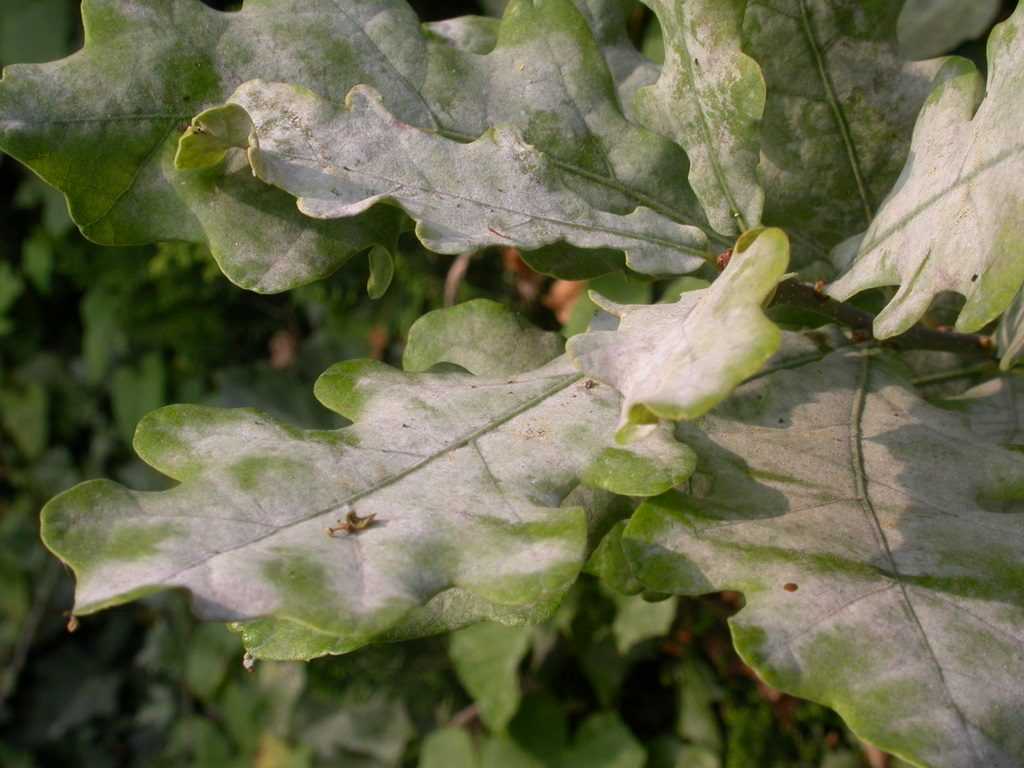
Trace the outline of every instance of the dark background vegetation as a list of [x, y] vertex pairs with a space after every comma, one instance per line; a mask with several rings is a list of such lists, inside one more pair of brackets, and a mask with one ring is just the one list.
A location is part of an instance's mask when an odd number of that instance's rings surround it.
[[[416, 766], [424, 735], [454, 721], [482, 740], [488, 737], [448, 659], [448, 638], [432, 638], [299, 664], [260, 664], [246, 673], [239, 639], [224, 626], [197, 624], [180, 595], [163, 594], [83, 620], [74, 635], [65, 629], [74, 586], [70, 574], [39, 544], [38, 513], [46, 499], [84, 479], [107, 475], [139, 489], [161, 488], [166, 482], [134, 457], [130, 438], [140, 416], [168, 402], [196, 402], [261, 407], [302, 426], [333, 426], [340, 422], [312, 400], [312, 382], [331, 362], [370, 355], [398, 364], [405, 332], [421, 313], [442, 306], [452, 261], [406, 242], [395, 284], [379, 302], [366, 299], [367, 264], [359, 257], [326, 281], [279, 296], [259, 296], [230, 286], [201, 247], [179, 244], [113, 250], [87, 243], [68, 220], [62, 198], [6, 157], [0, 161], [0, 591], [0, 766], [260, 766]], [[623, 722], [653, 768], [843, 767], [884, 764], [884, 757], [864, 751], [833, 713], [762, 686], [731, 650], [725, 618], [740, 606], [736, 595], [678, 601], [671, 625], [647, 626], [643, 612], [633, 616], [586, 576], [553, 622], [538, 631], [520, 673], [525, 699], [509, 730], [535, 762], [491, 760], [494, 766], [552, 765], [555, 745], [569, 743], [586, 723]], [[530, 276], [514, 253], [488, 252], [472, 260], [462, 281], [448, 281], [458, 301], [484, 296], [510, 304], [549, 329], [586, 323], [586, 306], [570, 306], [581, 287]], [[50, 60], [80, 45], [78, 10], [74, 0], [18, 0], [0, 9], [0, 63]], [[648, 300], [664, 287], [615, 276], [603, 279], [601, 290], [617, 299]], [[426, 20], [482, 11], [472, 0], [413, 0]], [[610, 752], [564, 758], [562, 765], [629, 767]]]

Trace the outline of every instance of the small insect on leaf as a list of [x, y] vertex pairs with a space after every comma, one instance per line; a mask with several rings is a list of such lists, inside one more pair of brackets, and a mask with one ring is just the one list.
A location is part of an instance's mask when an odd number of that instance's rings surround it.
[[243, 656], [242, 663], [244, 668], [247, 672], [251, 672], [255, 665], [255, 658], [247, 651]]
[[336, 526], [327, 527], [327, 534], [332, 537], [354, 533], [364, 530], [369, 527], [374, 523], [376, 517], [376, 513], [365, 516], [358, 515], [354, 510], [350, 510], [346, 516], [345, 521], [339, 521]]
[[796, 583], [790, 582], [784, 585], [784, 590], [788, 592], [793, 592], [797, 591], [799, 587]]
[[591, 379], [587, 379], [584, 384], [585, 389], [590, 390], [598, 386], [597, 382]]

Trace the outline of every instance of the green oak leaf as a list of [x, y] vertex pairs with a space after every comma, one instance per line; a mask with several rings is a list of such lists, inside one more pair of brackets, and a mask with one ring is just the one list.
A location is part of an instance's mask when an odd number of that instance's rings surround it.
[[996, 18], [1002, 6], [1001, 0], [973, 0], [967, 3], [960, 0], [906, 0], [900, 13], [898, 21], [898, 35], [902, 54], [911, 59], [925, 59], [951, 52], [961, 43], [981, 36]]
[[786, 272], [790, 247], [785, 233], [777, 229], [752, 230], [739, 239], [727, 268], [709, 288], [683, 293], [675, 303], [652, 305], [619, 305], [595, 296], [594, 301], [621, 320], [616, 331], [593, 331], [572, 337], [567, 350], [583, 372], [618, 389], [624, 396], [619, 439], [626, 442], [642, 435], [661, 419], [695, 419], [729, 395], [733, 388], [758, 371], [780, 346], [781, 332], [763, 313], [762, 305]]
[[465, 729], [448, 726], [433, 731], [424, 738], [417, 768], [479, 768], [479, 763], [472, 739]]
[[1024, 228], [1024, 115], [1019, 94], [1024, 86], [1024, 50], [1020, 36], [1024, 13], [1022, 5], [1010, 19], [994, 28], [988, 43], [989, 71], [987, 84], [971, 62], [954, 57], [945, 64], [914, 128], [911, 156], [896, 185], [864, 236], [837, 250], [836, 259], [850, 267], [827, 291], [840, 301], [868, 288], [900, 284], [900, 290], [874, 321], [874, 336], [885, 339], [903, 333], [922, 317], [937, 294], [952, 290], [968, 298], [956, 322], [956, 330], [973, 333], [1006, 311], [1024, 280]]
[[698, 425], [682, 423], [676, 433], [698, 451], [703, 482], [692, 482], [690, 494], [673, 492], [643, 503], [623, 534], [623, 545], [643, 585], [654, 591], [696, 595], [728, 589], [743, 592], [746, 605], [730, 622], [737, 651], [772, 686], [835, 708], [859, 736], [917, 765], [938, 768], [1018, 766], [1024, 763], [1024, 734], [1018, 724], [1024, 693], [1016, 683], [1024, 674], [1024, 458], [974, 433], [967, 418], [920, 400], [898, 362], [874, 351], [845, 349], [815, 362], [783, 366], [746, 384]]
[[520, 663], [529, 651], [533, 630], [527, 626], [510, 627], [499, 624], [483, 622], [457, 631], [450, 637], [449, 654], [459, 679], [476, 703], [481, 721], [493, 732], [503, 731], [518, 709], [521, 696], [518, 670]]
[[692, 163], [689, 180], [702, 203], [713, 228], [723, 235], [733, 235], [760, 224], [764, 195], [758, 176], [761, 119], [765, 108], [765, 82], [758, 64], [741, 50], [741, 25], [745, 0], [643, 0], [658, 17], [663, 35], [665, 59], [658, 82], [637, 92], [635, 110], [640, 120], [686, 149]]
[[590, 556], [583, 571], [598, 578], [612, 591], [624, 595], [637, 595], [643, 592], [643, 586], [637, 579], [633, 572], [633, 568], [622, 547], [622, 536], [627, 526], [627, 520], [619, 520], [601, 540]]
[[312, 221], [300, 215], [287, 195], [254, 182], [238, 153], [227, 153], [217, 167], [179, 168], [173, 161], [178, 140], [192, 116], [225, 101], [237, 86], [253, 78], [294, 83], [337, 103], [358, 83], [378, 90], [389, 110], [404, 122], [461, 141], [474, 140], [496, 125], [515, 125], [581, 195], [600, 208], [623, 214], [642, 204], [677, 222], [705, 226], [702, 212], [685, 182], [689, 162], [679, 147], [624, 119], [610, 71], [586, 21], [610, 27], [618, 11], [609, 1], [590, 0], [586, 19], [569, 0], [511, 3], [499, 29], [495, 48], [488, 56], [457, 48], [421, 26], [405, 1], [249, 0], [240, 12], [215, 12], [196, 0], [87, 0], [82, 9], [87, 32], [85, 48], [71, 57], [51, 64], [10, 67], [0, 85], [0, 147], [66, 193], [73, 217], [87, 237], [107, 244], [130, 244], [173, 239], [207, 243], [229, 279], [255, 291], [280, 291], [327, 275], [355, 253], [376, 246], [392, 248], [403, 218], [385, 205], [346, 221]]
[[833, 246], [868, 225], [880, 201], [889, 192], [906, 159], [914, 120], [927, 95], [937, 64], [904, 62], [899, 55], [896, 37], [897, 2], [863, 2], [859, 0], [748, 0], [743, 27], [744, 50], [760, 63], [767, 85], [767, 99], [761, 133], [761, 172], [766, 193], [764, 222], [785, 228], [793, 241], [795, 265], [824, 259]]
[[434, 311], [420, 317], [410, 330], [402, 361], [404, 370], [415, 372], [425, 371], [442, 362], [458, 365], [473, 373], [493, 376], [512, 375], [524, 372], [553, 360], [561, 354], [564, 341], [559, 334], [540, 330], [534, 327], [522, 316], [500, 303], [486, 299], [476, 299], [450, 308]]
[[616, 605], [616, 615], [612, 625], [612, 632], [619, 653], [625, 655], [635, 645], [646, 640], [663, 637], [668, 634], [675, 618], [677, 607], [677, 599], [668, 599], [651, 602], [638, 595], [613, 594], [611, 596]]
[[422, 100], [408, 84], [416, 69], [409, 43], [394, 39], [389, 30], [399, 24], [416, 25], [415, 15], [403, 5], [385, 0], [353, 4], [348, 13], [336, 13], [336, 4], [322, 0], [250, 0], [241, 12], [221, 14], [194, 0], [84, 0], [83, 17], [86, 33], [84, 49], [53, 64], [7, 66], [0, 84], [0, 147], [66, 194], [72, 217], [87, 237], [103, 244], [135, 244], [164, 240], [182, 240], [207, 244], [226, 275], [244, 288], [266, 292], [280, 291], [326, 276], [355, 253], [376, 244], [392, 247], [399, 214], [384, 208], [356, 221], [318, 222], [303, 218], [287, 195], [257, 183], [243, 163], [224, 162], [216, 171], [180, 171], [172, 163], [179, 136], [201, 107], [221, 103], [239, 84], [258, 75], [286, 80], [340, 96], [357, 82], [370, 82], [388, 94], [394, 109], [422, 114]]
[[390, 250], [379, 245], [373, 247], [368, 254], [369, 267], [370, 275], [367, 282], [367, 294], [372, 299], [379, 299], [386, 293], [393, 279], [395, 268], [394, 257]]
[[338, 106], [298, 86], [253, 81], [240, 87], [229, 104], [203, 113], [193, 120], [193, 134], [183, 137], [177, 163], [185, 168], [206, 162], [205, 142], [197, 146], [196, 139], [205, 138], [212, 125], [245, 111], [253, 122], [245, 146], [255, 175], [297, 197], [300, 211], [317, 219], [353, 218], [382, 200], [400, 205], [417, 223], [416, 234], [426, 247], [438, 253], [455, 254], [488, 246], [514, 246], [530, 249], [562, 242], [581, 248], [617, 248], [626, 251], [627, 264], [639, 271], [670, 274], [691, 271], [703, 264], [707, 239], [698, 228], [681, 225], [645, 207], [622, 216], [596, 209], [563, 182], [562, 171], [512, 129], [495, 128], [471, 143], [461, 143], [401, 122], [386, 108], [381, 95], [369, 87], [355, 86]]
[[[562, 341], [557, 334], [541, 332], [526, 323], [522, 317], [505, 306], [483, 299], [428, 313], [417, 320], [409, 331], [402, 365], [407, 371], [420, 372], [446, 365], [456, 365], [478, 376], [506, 377], [539, 368], [562, 354]], [[381, 639], [395, 641], [452, 631], [484, 620], [509, 625], [536, 624], [546, 620], [557, 607], [562, 595], [554, 593], [548, 600], [525, 606], [510, 606], [489, 601], [464, 589], [452, 588], [407, 613], [400, 624], [390, 629]], [[248, 652], [253, 659], [306, 659], [349, 651], [348, 639], [282, 619], [264, 619], [234, 624]], [[629, 499], [580, 484], [562, 500], [561, 507], [586, 509], [587, 540], [584, 555], [588, 557], [615, 522], [633, 513]]]
[[[693, 467], [693, 454], [666, 431], [627, 451], [612, 440], [620, 396], [608, 387], [588, 385], [565, 357], [531, 372], [483, 377], [459, 372], [405, 373], [374, 361], [352, 361], [335, 366], [318, 380], [315, 394], [326, 406], [356, 423], [339, 431], [298, 430], [257, 411], [170, 405], [144, 418], [134, 441], [140, 457], [180, 484], [162, 493], [137, 493], [105, 480], [85, 483], [52, 500], [43, 511], [43, 540], [77, 574], [76, 614], [90, 613], [168, 587], [187, 589], [203, 618], [242, 622], [247, 645], [263, 646], [263, 657], [345, 652], [368, 642], [440, 631], [495, 615], [498, 620], [535, 620], [550, 610], [575, 578], [587, 555], [587, 513], [580, 507], [560, 504], [581, 483], [612, 492], [646, 497], [682, 483]], [[325, 532], [339, 522], [368, 522], [361, 530]]]
[[646, 764], [647, 751], [631, 732], [627, 725], [615, 713], [605, 712], [589, 716], [580, 726], [574, 735], [572, 745], [564, 751], [556, 765], [560, 768], [641, 768]]

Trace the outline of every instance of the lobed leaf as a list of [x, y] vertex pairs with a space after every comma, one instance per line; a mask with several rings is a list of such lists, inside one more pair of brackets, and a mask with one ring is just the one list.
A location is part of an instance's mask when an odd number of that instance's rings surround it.
[[765, 105], [765, 82], [757, 63], [741, 51], [741, 25], [745, 0], [644, 0], [659, 19], [664, 40], [665, 58], [659, 81], [637, 93], [635, 108], [640, 120], [685, 149], [692, 163], [689, 179], [716, 232], [732, 236], [760, 224], [764, 195], [758, 176], [760, 134], [759, 127]]
[[253, 81], [238, 88], [230, 103], [195, 117], [192, 134], [183, 137], [177, 161], [183, 168], [206, 162], [206, 140], [226, 115], [245, 111], [253, 122], [246, 152], [257, 177], [294, 195], [303, 214], [320, 219], [353, 218], [382, 200], [400, 205], [417, 223], [416, 234], [426, 247], [440, 253], [455, 254], [488, 246], [512, 245], [530, 250], [561, 241], [582, 248], [618, 248], [625, 251], [628, 265], [641, 272], [672, 273], [691, 271], [703, 263], [706, 239], [700, 229], [680, 225], [644, 207], [624, 216], [593, 209], [586, 200], [563, 184], [560, 170], [511, 129], [497, 128], [470, 143], [460, 143], [403, 123], [387, 110], [379, 93], [365, 86], [354, 87], [340, 108], [298, 86]]
[[915, 394], [896, 363], [873, 351], [840, 350], [817, 362], [790, 363], [752, 381], [698, 425], [681, 424], [677, 434], [695, 447], [701, 460], [689, 494], [673, 492], [642, 504], [623, 535], [624, 547], [645, 587], [655, 591], [697, 595], [726, 589], [744, 592], [745, 606], [730, 622], [738, 653], [772, 686], [834, 707], [859, 736], [917, 765], [943, 768], [1020, 765], [1024, 759], [1024, 738], [1018, 725], [1023, 693], [1013, 682], [1024, 674], [1024, 593], [1020, 563], [1024, 557], [1024, 459], [973, 431], [966, 417], [928, 405]]
[[1008, 308], [1024, 279], [1024, 230], [1020, 227], [1024, 211], [1024, 122], [1019, 95], [1024, 84], [1024, 51], [1019, 38], [1024, 18], [1023, 6], [993, 30], [988, 44], [989, 69], [987, 86], [973, 64], [963, 59], [950, 59], [944, 66], [915, 127], [911, 156], [896, 185], [863, 238], [837, 253], [838, 260], [850, 263], [847, 271], [828, 291], [840, 301], [868, 288], [899, 284], [900, 290], [874, 321], [875, 337], [886, 338], [901, 334], [921, 318], [939, 292], [954, 291], [968, 298], [956, 322], [957, 331], [978, 331]]
[[430, 77], [424, 85], [425, 98], [434, 107], [444, 135], [464, 141], [476, 139], [495, 127], [512, 126], [560, 172], [563, 182], [600, 210], [624, 214], [642, 205], [673, 221], [704, 228], [707, 220], [685, 180], [690, 166], [683, 150], [674, 143], [628, 120], [625, 95], [652, 74], [649, 66], [632, 47], [625, 33], [623, 8], [616, 0], [544, 0], [540, 2], [517, 0], [507, 6], [499, 28], [495, 48], [486, 56], [473, 55], [444, 44], [430, 47]]
[[767, 86], [767, 98], [761, 130], [761, 172], [766, 193], [764, 221], [786, 229], [794, 244], [794, 264], [801, 266], [824, 257], [833, 246], [868, 225], [881, 199], [889, 192], [906, 158], [915, 118], [928, 93], [930, 81], [938, 66], [933, 62], [909, 63], [901, 58], [895, 36], [899, 2], [866, 3], [854, 0], [748, 0], [743, 23], [743, 47], [761, 66]]
[[[688, 163], [679, 147], [624, 119], [609, 69], [584, 17], [569, 0], [511, 3], [498, 31], [494, 50], [484, 57], [489, 41], [456, 48], [434, 31], [424, 31], [404, 0], [249, 0], [238, 12], [216, 12], [196, 0], [87, 0], [82, 6], [87, 38], [82, 51], [51, 64], [9, 67], [0, 86], [0, 146], [66, 194], [73, 217], [87, 237], [108, 244], [134, 244], [167, 239], [207, 243], [227, 277], [244, 287], [271, 293], [324, 277], [357, 252], [375, 247], [392, 249], [403, 218], [384, 206], [343, 221], [310, 220], [298, 213], [288, 195], [254, 181], [238, 153], [224, 152], [215, 168], [196, 162], [189, 169], [173, 163], [177, 141], [193, 116], [224, 102], [241, 83], [258, 78], [295, 84], [337, 103], [356, 84], [376, 89], [389, 111], [406, 123], [462, 142], [476, 139], [497, 125], [514, 125], [578, 193], [599, 209], [624, 214], [642, 204], [677, 222], [704, 226], [704, 217], [685, 181]], [[610, 35], [622, 13], [613, 3], [590, 0], [587, 17]]]
[[625, 442], [643, 434], [661, 419], [695, 419], [710, 410], [744, 380], [758, 371], [780, 346], [781, 332], [762, 312], [762, 305], [787, 270], [790, 246], [784, 232], [774, 229], [748, 231], [738, 242], [727, 268], [709, 288], [683, 293], [675, 303], [650, 306], [616, 304], [595, 296], [594, 301], [621, 320], [616, 331], [593, 331], [572, 337], [567, 350], [583, 372], [617, 388], [624, 396], [618, 439]]
[[340, 96], [355, 83], [370, 82], [387, 94], [394, 109], [429, 120], [410, 82], [419, 78], [415, 43], [393, 35], [394, 28], [416, 25], [415, 15], [405, 5], [387, 0], [353, 3], [345, 14], [328, 0], [250, 0], [240, 12], [220, 13], [195, 0], [84, 0], [85, 46], [67, 59], [46, 64], [8, 66], [0, 83], [0, 146], [66, 195], [73, 219], [89, 239], [111, 245], [180, 240], [207, 244], [227, 277], [243, 287], [264, 292], [284, 290], [326, 276], [355, 253], [376, 244], [392, 248], [398, 216], [384, 208], [356, 221], [316, 223], [300, 215], [287, 195], [257, 183], [244, 164], [227, 162], [217, 171], [181, 171], [172, 163], [178, 139], [191, 117], [205, 106], [223, 102], [239, 84], [258, 75], [290, 81]]
[[[587, 557], [587, 514], [581, 507], [560, 505], [580, 483], [627, 495], [658, 494], [685, 479], [693, 465], [692, 453], [664, 432], [630, 451], [614, 446], [613, 431], [620, 398], [607, 387], [588, 385], [563, 356], [536, 370], [515, 375], [479, 376], [459, 372], [405, 373], [373, 361], [353, 361], [332, 367], [316, 384], [317, 399], [355, 423], [338, 431], [298, 430], [254, 410], [172, 406], [156, 411], [141, 422], [134, 445], [143, 459], [180, 484], [162, 493], [137, 493], [109, 481], [87, 482], [53, 499], [43, 511], [43, 540], [77, 575], [75, 613], [90, 613], [169, 586], [190, 591], [198, 614], [208, 619], [243, 622], [242, 633], [254, 657], [302, 657], [347, 651], [366, 643], [446, 630], [488, 617], [506, 621], [536, 619], [552, 609]], [[363, 529], [324, 533], [340, 521], [368, 521]]]

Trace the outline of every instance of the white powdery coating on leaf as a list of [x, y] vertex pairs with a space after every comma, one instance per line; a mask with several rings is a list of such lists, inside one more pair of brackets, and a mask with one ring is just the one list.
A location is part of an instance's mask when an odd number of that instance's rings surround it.
[[944, 67], [918, 121], [907, 166], [861, 242], [857, 256], [847, 273], [829, 287], [829, 294], [841, 301], [866, 288], [899, 284], [901, 289], [875, 320], [874, 334], [883, 339], [903, 333], [922, 317], [937, 294], [951, 290], [968, 297], [956, 328], [969, 333], [981, 328], [1009, 307], [1024, 278], [1024, 233], [1020, 225], [1024, 211], [1024, 125], [1018, 96], [1024, 86], [1024, 71], [1019, 40], [1024, 8], [993, 31], [989, 44], [990, 66], [987, 88], [971, 63], [953, 58]]

